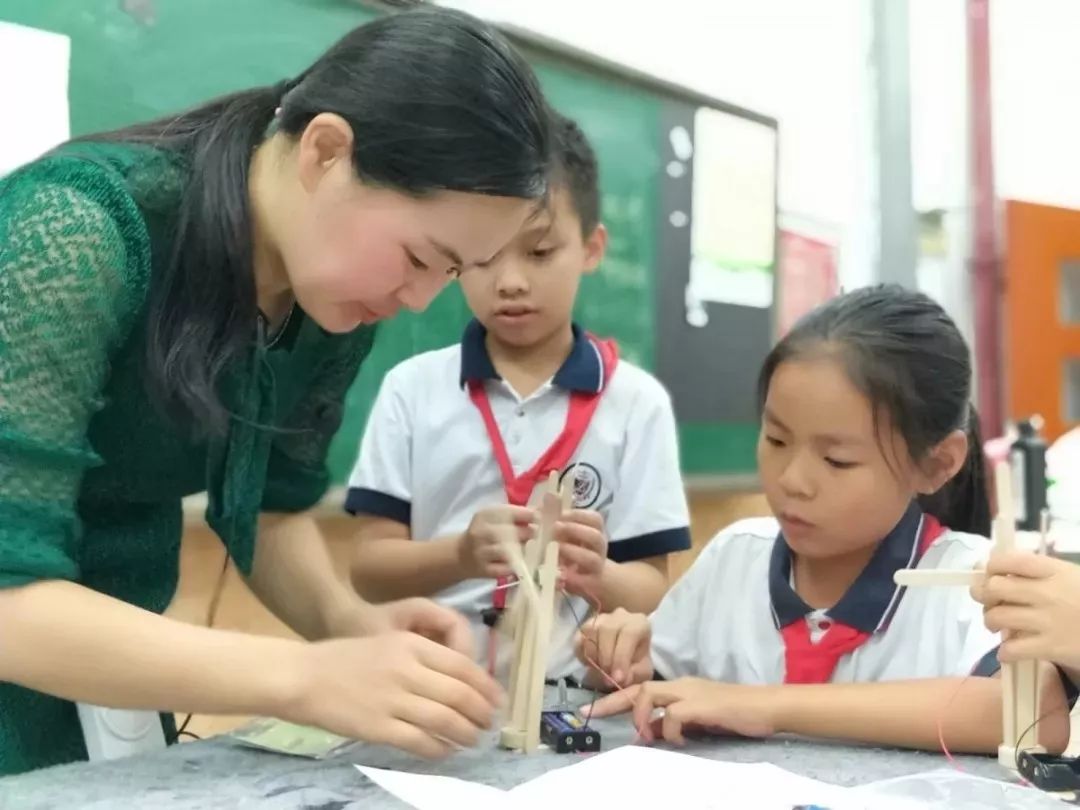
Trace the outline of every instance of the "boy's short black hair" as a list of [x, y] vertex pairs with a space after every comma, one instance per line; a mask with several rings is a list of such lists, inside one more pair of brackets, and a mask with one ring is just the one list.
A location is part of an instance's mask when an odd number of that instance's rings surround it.
[[570, 194], [571, 201], [580, 222], [583, 237], [588, 237], [600, 222], [600, 198], [598, 185], [599, 171], [595, 154], [587, 138], [575, 121], [552, 110], [552, 124], [555, 146], [555, 166], [554, 185], [565, 185]]

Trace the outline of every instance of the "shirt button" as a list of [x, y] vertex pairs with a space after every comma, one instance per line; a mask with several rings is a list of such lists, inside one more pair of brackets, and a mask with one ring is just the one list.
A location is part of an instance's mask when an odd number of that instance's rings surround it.
[[818, 627], [822, 630], [828, 630], [833, 624], [828, 620], [822, 620], [818, 623]]
[[519, 417], [524, 417], [525, 415], [525, 410], [523, 407], [519, 407], [516, 411], [516, 415]]

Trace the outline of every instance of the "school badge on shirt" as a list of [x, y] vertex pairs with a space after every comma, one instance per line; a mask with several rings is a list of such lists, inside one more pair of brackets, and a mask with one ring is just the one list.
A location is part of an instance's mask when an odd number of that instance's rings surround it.
[[602, 480], [599, 472], [594, 465], [584, 462], [575, 462], [565, 469], [561, 475], [559, 481], [562, 486], [568, 476], [573, 475], [573, 501], [575, 509], [590, 509], [599, 501], [602, 490]]

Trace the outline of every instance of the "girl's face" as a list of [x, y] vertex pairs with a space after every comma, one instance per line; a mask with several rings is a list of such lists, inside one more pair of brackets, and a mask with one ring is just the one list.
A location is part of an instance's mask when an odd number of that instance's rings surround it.
[[769, 383], [758, 446], [758, 463], [766, 497], [793, 552], [810, 557], [835, 557], [868, 549], [892, 530], [917, 493], [936, 490], [938, 475], [927, 475], [911, 461], [908, 447], [884, 413], [880, 413], [876, 428], [871, 403], [851, 382], [838, 361], [825, 355], [812, 358], [785, 361], [778, 366]]
[[295, 154], [297, 174], [286, 204], [280, 207], [276, 242], [293, 295], [306, 314], [327, 331], [339, 333], [392, 316], [401, 308], [417, 311], [425, 309], [450, 280], [477, 263], [488, 261], [511, 239], [537, 205], [529, 200], [445, 191], [418, 198], [390, 189], [370, 186], [357, 179], [351, 160], [351, 129], [336, 127], [332, 121], [320, 129], [314, 121], [303, 135]]

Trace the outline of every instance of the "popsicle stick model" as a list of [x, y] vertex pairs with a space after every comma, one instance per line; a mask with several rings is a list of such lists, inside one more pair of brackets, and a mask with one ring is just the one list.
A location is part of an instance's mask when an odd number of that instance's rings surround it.
[[[1038, 677], [1039, 661], [1029, 660], [1001, 664], [1002, 696], [1002, 741], [998, 751], [999, 764], [1012, 771], [1017, 771], [1017, 758], [1020, 751], [1046, 751], [1038, 743], [1039, 698]], [[997, 552], [1016, 548], [1016, 534], [1013, 501], [1011, 470], [1006, 461], [996, 463], [994, 469], [998, 509], [993, 525], [994, 547]], [[903, 569], [895, 572], [894, 581], [899, 585], [912, 587], [925, 586], [971, 586], [984, 576], [983, 572], [974, 570], [935, 570]], [[1046, 524], [1044, 520], [1042, 541], [1045, 545]]]
[[553, 536], [555, 524], [571, 504], [572, 488], [560, 488], [557, 473], [552, 471], [540, 507], [540, 518], [536, 536], [522, 547], [513, 528], [505, 534], [503, 540], [510, 563], [519, 581], [500, 626], [502, 633], [512, 636], [514, 653], [510, 671], [508, 723], [501, 730], [500, 741], [501, 747], [533, 754], [540, 745], [540, 726], [548, 651], [554, 619], [558, 562], [558, 545]]
[[901, 569], [894, 574], [894, 580], [896, 584], [909, 587], [930, 586], [964, 586], [969, 587], [977, 583], [983, 576], [983, 572], [977, 570], [949, 569], [932, 570], [912, 569]]

